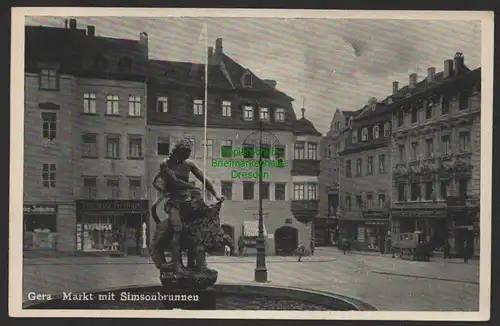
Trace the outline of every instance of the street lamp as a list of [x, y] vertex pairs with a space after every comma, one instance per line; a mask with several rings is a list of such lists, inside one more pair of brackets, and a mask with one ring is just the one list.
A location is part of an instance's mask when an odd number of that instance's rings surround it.
[[[264, 229], [263, 212], [263, 200], [262, 196], [263, 190], [263, 180], [262, 139], [264, 131], [264, 126], [263, 122], [260, 122], [260, 127], [258, 132], [254, 132], [248, 135], [243, 141], [243, 145], [250, 144], [255, 145], [255, 141], [251, 141], [252, 137], [259, 135], [258, 141], [259, 151], [259, 190], [258, 213], [258, 235], [256, 243], [257, 255], [255, 272], [254, 279], [257, 282], [266, 282], [268, 281], [266, 261]], [[265, 132], [274, 138], [275, 143], [279, 143], [278, 138], [273, 134], [269, 132]]]

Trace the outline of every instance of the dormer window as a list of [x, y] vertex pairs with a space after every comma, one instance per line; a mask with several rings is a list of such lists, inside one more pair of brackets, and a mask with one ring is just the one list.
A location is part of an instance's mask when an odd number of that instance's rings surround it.
[[374, 139], [378, 139], [379, 137], [379, 126], [377, 125], [376, 124], [373, 128], [373, 137]]
[[242, 83], [244, 87], [252, 87], [252, 75], [248, 72], [244, 74], [242, 78]]
[[363, 141], [367, 141], [368, 139], [368, 130], [367, 128], [363, 128], [362, 130], [361, 139]]
[[107, 65], [107, 61], [105, 57], [101, 55], [98, 55], [94, 60], [94, 64], [96, 69], [100, 71], [102, 71], [106, 70]]
[[193, 107], [193, 111], [194, 115], [203, 115], [204, 108], [203, 107], [203, 100], [197, 99], [198, 100], [194, 100]]
[[251, 106], [245, 106], [243, 112], [243, 118], [244, 120], [249, 121], [253, 120], [253, 116], [254, 112], [253, 109], [255, 109]]
[[269, 109], [264, 107], [260, 108], [260, 120], [264, 121], [268, 121], [269, 119]]
[[275, 111], [275, 121], [280, 122], [286, 121], [285, 120], [285, 110], [282, 108], [277, 108]]
[[120, 72], [131, 72], [131, 67], [132, 63], [130, 59], [126, 57], [120, 59], [118, 64], [118, 68]]

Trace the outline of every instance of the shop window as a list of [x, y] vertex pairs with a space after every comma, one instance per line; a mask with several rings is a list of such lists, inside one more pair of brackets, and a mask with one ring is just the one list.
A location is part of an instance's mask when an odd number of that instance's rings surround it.
[[100, 215], [98, 216], [85, 216], [82, 222], [77, 224], [77, 250], [85, 252], [104, 252], [108, 251], [113, 252], [123, 251], [122, 246], [126, 236], [122, 233], [123, 220], [118, 216]]
[[57, 232], [56, 225], [56, 214], [27, 214], [25, 213], [23, 218], [24, 220], [24, 249], [29, 250], [38, 249], [36, 250], [52, 249], [56, 249]]

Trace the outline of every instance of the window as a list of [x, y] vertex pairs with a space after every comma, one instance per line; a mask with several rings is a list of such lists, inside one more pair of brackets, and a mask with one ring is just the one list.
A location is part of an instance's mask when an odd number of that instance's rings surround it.
[[346, 160], [345, 164], [346, 168], [346, 177], [348, 177], [348, 178], [352, 177], [352, 171], [351, 160]]
[[368, 209], [372, 209], [373, 207], [373, 195], [371, 194], [367, 194], [367, 198], [366, 207]]
[[166, 97], [158, 97], [157, 100], [157, 112], [164, 113], [168, 112], [168, 98]]
[[357, 164], [356, 168], [357, 176], [361, 176], [362, 174], [362, 159], [360, 158], [358, 159], [357, 160]]
[[169, 155], [170, 151], [170, 139], [167, 137], [159, 137], [157, 143], [157, 154], [160, 155], [166, 156]]
[[261, 108], [260, 109], [260, 120], [267, 121], [269, 120], [269, 109], [264, 107], [263, 107]]
[[129, 136], [128, 153], [128, 157], [131, 158], [141, 158], [143, 157], [142, 144], [142, 137], [140, 136]]
[[397, 119], [398, 127], [402, 127], [404, 124], [404, 113], [403, 109], [400, 109], [397, 114]]
[[315, 143], [308, 143], [308, 159], [315, 160], [317, 159], [317, 144]]
[[369, 156], [367, 162], [367, 174], [373, 174], [373, 156]]
[[107, 198], [112, 199], [116, 199], [120, 198], [120, 193], [119, 178], [109, 178], [106, 180], [106, 184]]
[[243, 86], [247, 87], [251, 87], [252, 85], [252, 78], [251, 74], [248, 73], [243, 76]]
[[317, 184], [315, 183], [308, 183], [307, 186], [307, 199], [310, 200], [317, 200]]
[[254, 183], [252, 182], [243, 182], [243, 199], [246, 200], [254, 200]]
[[427, 102], [425, 112], [425, 119], [428, 120], [432, 118], [433, 109], [433, 105], [431, 100], [430, 100], [428, 101]]
[[468, 101], [469, 97], [467, 92], [465, 91], [463, 91], [459, 93], [459, 110], [464, 110], [468, 108]]
[[286, 192], [286, 184], [282, 183], [276, 183], [275, 186], [275, 200], [285, 200]]
[[251, 106], [245, 106], [244, 109], [244, 113], [243, 118], [248, 121], [253, 120], [253, 107]]
[[450, 101], [448, 97], [443, 96], [442, 101], [442, 105], [441, 110], [442, 115], [445, 115], [450, 113]]
[[304, 200], [305, 198], [305, 184], [301, 183], [297, 183], [293, 185], [293, 199], [296, 200]]
[[379, 126], [377, 125], [376, 124], [373, 128], [373, 139], [378, 139], [379, 137]]
[[43, 164], [42, 169], [42, 173], [43, 187], [46, 188], [55, 188], [56, 186], [56, 164]]
[[385, 123], [384, 126], [384, 137], [389, 137], [390, 135], [390, 123]]
[[378, 197], [378, 207], [382, 209], [384, 207], [385, 203], [385, 194], [379, 194]]
[[285, 146], [283, 145], [277, 145], [275, 146], [274, 155], [275, 159], [284, 159], [285, 157]]
[[139, 177], [129, 177], [129, 197], [132, 199], [139, 199], [142, 197], [142, 193], [141, 178]]
[[231, 107], [231, 102], [227, 101], [223, 101], [222, 104], [222, 116], [227, 117], [231, 117], [232, 111], [231, 113], [232, 105]]
[[270, 184], [267, 182], [263, 182], [261, 187], [260, 188], [260, 195], [262, 199], [270, 200], [270, 193], [269, 188]]
[[56, 138], [57, 128], [57, 114], [55, 113], [43, 113], [41, 114], [42, 120], [42, 124], [43, 138], [46, 140], [53, 140]]
[[233, 183], [231, 182], [225, 181], [221, 181], [221, 192], [224, 197], [228, 200], [232, 200], [232, 189]]
[[82, 197], [86, 198], [87, 199], [95, 199], [97, 196], [97, 178], [95, 177], [83, 177], [83, 192]]
[[367, 141], [368, 139], [368, 130], [367, 128], [363, 128], [362, 131], [361, 136], [361, 140], [363, 141]]
[[402, 202], [406, 201], [405, 186], [405, 184], [401, 183], [397, 185], [397, 189], [398, 201]]
[[259, 150], [259, 155], [262, 155], [263, 160], [264, 159], [268, 159], [270, 158], [271, 150], [270, 145], [264, 144], [262, 144], [260, 149]]
[[39, 75], [39, 88], [43, 90], [58, 90], [59, 88], [59, 76], [56, 69], [41, 69]]
[[413, 124], [418, 122], [418, 108], [416, 104], [413, 104], [411, 108], [411, 123]]
[[255, 156], [255, 149], [254, 145], [252, 145], [246, 144], [248, 145], [243, 145], [243, 157], [246, 158], [254, 158]]
[[221, 157], [232, 157], [232, 140], [225, 140], [221, 142]]
[[445, 135], [441, 137], [441, 143], [442, 149], [441, 147], [442, 153], [443, 154], [449, 154], [451, 153], [450, 148], [450, 137], [449, 135]]
[[117, 95], [107, 95], [106, 100], [106, 114], [109, 115], [118, 115], [119, 113], [119, 96]]
[[418, 156], [418, 142], [412, 142], [411, 145], [412, 151], [411, 156], [412, 154], [412, 159], [416, 160]]
[[362, 195], [356, 195], [356, 202], [359, 209], [362, 209], [363, 207], [363, 202]]
[[385, 163], [385, 156], [386, 155], [383, 154], [379, 155], [379, 173], [384, 173], [386, 172]]
[[427, 181], [429, 182], [425, 182], [424, 186], [425, 194], [425, 200], [432, 200], [433, 194], [433, 182], [431, 181]]
[[399, 161], [403, 162], [404, 160], [405, 162], [405, 146], [403, 144], [398, 146], [399, 157]]
[[137, 116], [135, 117], [141, 116], [141, 97], [139, 96], [129, 96], [129, 116]]
[[275, 111], [275, 121], [279, 122], [283, 122], [285, 119], [285, 110], [282, 108], [277, 108]]
[[470, 132], [466, 131], [463, 131], [459, 133], [459, 150], [462, 152], [466, 152], [470, 151]]
[[446, 199], [447, 199], [448, 181], [441, 181], [440, 188], [440, 190], [441, 198]]
[[209, 157], [213, 157], [213, 140], [211, 139], [206, 139], [206, 144], [204, 139], [202, 142], [202, 146], [206, 147], [206, 156]]
[[106, 157], [109, 158], [119, 158], [120, 154], [120, 136], [118, 135], [108, 135], [106, 138]]
[[468, 179], [460, 179], [458, 183], [459, 183], [458, 188], [458, 196], [462, 198], [467, 198], [468, 186]]
[[426, 140], [426, 157], [431, 157], [433, 154], [434, 149], [433, 148], [433, 139], [431, 138], [427, 139]]
[[83, 140], [83, 157], [91, 158], [95, 158], [98, 157], [97, 139], [97, 135], [95, 134], [86, 134], [82, 136]]
[[353, 130], [352, 133], [352, 141], [353, 145], [355, 143], [357, 143], [358, 136], [358, 132], [357, 130]]
[[91, 114], [96, 114], [96, 94], [94, 93], [84, 93], [84, 113]]
[[346, 210], [349, 211], [352, 209], [351, 200], [351, 196], [346, 196]]
[[198, 100], [194, 100], [193, 107], [193, 111], [194, 115], [203, 115], [204, 110], [203, 101], [204, 100], [202, 100], [196, 99]]
[[417, 183], [412, 183], [411, 186], [411, 200], [414, 201], [419, 200], [421, 196], [421, 189], [419, 184]]
[[298, 160], [303, 159], [305, 159], [305, 142], [296, 142], [294, 145], [294, 159]]

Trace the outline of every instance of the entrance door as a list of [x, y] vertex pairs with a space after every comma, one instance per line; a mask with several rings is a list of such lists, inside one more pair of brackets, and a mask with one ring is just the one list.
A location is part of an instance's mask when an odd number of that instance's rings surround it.
[[275, 241], [275, 250], [277, 255], [283, 255], [287, 256], [289, 255], [293, 255], [294, 251], [298, 248], [298, 231], [296, 228], [289, 226], [284, 226], [279, 228], [275, 231], [274, 237]]

